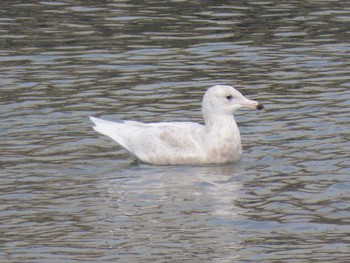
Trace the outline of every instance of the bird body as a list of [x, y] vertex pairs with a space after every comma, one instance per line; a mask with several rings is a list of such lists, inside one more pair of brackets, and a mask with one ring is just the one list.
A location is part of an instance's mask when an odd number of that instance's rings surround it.
[[95, 124], [94, 129], [98, 132], [103, 134], [111, 138], [143, 162], [151, 164], [160, 165], [193, 164], [226, 163], [238, 161], [241, 157], [242, 153], [241, 140], [239, 130], [233, 116], [233, 112], [241, 107], [262, 109], [262, 105], [255, 101], [247, 99], [232, 87], [223, 85], [218, 85], [211, 88], [205, 93], [202, 104], [202, 110], [205, 121], [205, 125], [191, 122], [176, 122], [144, 123], [133, 121], [112, 122], [92, 117], [90, 117], [91, 121]]

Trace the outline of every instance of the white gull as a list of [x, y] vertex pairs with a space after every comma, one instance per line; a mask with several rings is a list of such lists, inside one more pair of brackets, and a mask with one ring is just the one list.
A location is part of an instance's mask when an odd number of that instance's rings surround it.
[[112, 122], [92, 117], [89, 118], [95, 125], [93, 128], [98, 132], [111, 138], [143, 162], [156, 165], [195, 164], [226, 163], [235, 162], [241, 159], [242, 151], [241, 141], [239, 129], [232, 114], [241, 107], [260, 110], [264, 107], [256, 101], [250, 100], [246, 98], [238, 91], [231, 86], [223, 85], [217, 85], [208, 89], [203, 98], [202, 105], [202, 111], [206, 125], [190, 122], [177, 122], [145, 123], [133, 121]]

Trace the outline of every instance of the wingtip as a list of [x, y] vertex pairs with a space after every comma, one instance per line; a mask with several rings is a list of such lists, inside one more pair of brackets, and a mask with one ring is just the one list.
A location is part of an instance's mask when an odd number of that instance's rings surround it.
[[94, 123], [95, 125], [96, 123], [95, 122], [97, 118], [96, 118], [92, 116], [87, 117], [91, 120], [90, 121]]

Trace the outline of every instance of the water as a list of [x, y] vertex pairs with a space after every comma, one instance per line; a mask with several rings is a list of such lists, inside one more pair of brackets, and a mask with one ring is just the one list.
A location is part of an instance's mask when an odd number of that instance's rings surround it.
[[[0, 258], [2, 262], [348, 262], [350, 258], [350, 202], [349, 120], [350, 116], [349, 33], [350, 7], [348, 1], [197, 1], [127, 1], [1, 1], [0, 6], [0, 61], [1, 113]], [[147, 121], [201, 121], [200, 100], [206, 89], [216, 83], [233, 84], [247, 97], [261, 101], [267, 107], [263, 112], [239, 111], [236, 118], [243, 137], [244, 156], [239, 164], [216, 166], [189, 166], [157, 167], [140, 164], [114, 143], [93, 131], [87, 116], [91, 115], [111, 119], [129, 119]]]

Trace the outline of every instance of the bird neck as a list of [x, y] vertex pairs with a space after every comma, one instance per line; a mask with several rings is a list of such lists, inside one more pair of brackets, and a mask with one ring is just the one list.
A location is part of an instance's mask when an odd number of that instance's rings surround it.
[[231, 130], [235, 131], [239, 129], [238, 128], [234, 118], [233, 115], [222, 115], [220, 116], [207, 116], [207, 118], [205, 120], [205, 124], [206, 128], [209, 132], [213, 132], [221, 130]]

